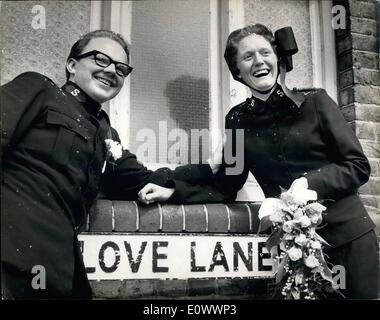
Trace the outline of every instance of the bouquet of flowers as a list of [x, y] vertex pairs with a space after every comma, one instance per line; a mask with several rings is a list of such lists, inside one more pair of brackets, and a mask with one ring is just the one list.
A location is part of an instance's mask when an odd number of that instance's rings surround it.
[[276, 274], [276, 293], [283, 299], [316, 299], [325, 297], [329, 293], [336, 291], [333, 284], [332, 273], [328, 266], [324, 257], [323, 248], [329, 244], [316, 233], [316, 228], [322, 221], [322, 214], [327, 208], [317, 201], [317, 192], [308, 189], [307, 179], [303, 177], [294, 181], [289, 190], [283, 190], [279, 199], [275, 198], [266, 198], [259, 209], [260, 229], [274, 227], [273, 231], [266, 242], [266, 246], [269, 252], [275, 246], [279, 246], [281, 254], [275, 258], [278, 262], [278, 270]]

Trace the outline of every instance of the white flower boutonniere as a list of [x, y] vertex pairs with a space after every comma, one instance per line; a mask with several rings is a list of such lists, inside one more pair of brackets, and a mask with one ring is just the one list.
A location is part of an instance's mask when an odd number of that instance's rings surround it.
[[122, 153], [123, 149], [121, 144], [117, 141], [115, 141], [111, 139], [105, 139], [106, 153], [107, 151], [106, 158], [103, 168], [102, 173], [104, 173], [106, 166], [107, 162], [109, 162], [113, 164], [120, 158], [122, 157]]

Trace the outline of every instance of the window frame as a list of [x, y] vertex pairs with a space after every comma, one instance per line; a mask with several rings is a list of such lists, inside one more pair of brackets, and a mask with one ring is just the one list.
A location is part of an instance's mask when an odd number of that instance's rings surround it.
[[[242, 84], [234, 80], [225, 64], [223, 56], [225, 40], [230, 32], [245, 25], [244, 10], [244, 0], [209, 0], [210, 6], [210, 14], [209, 39], [210, 43], [209, 62], [210, 98], [209, 96], [210, 120], [209, 127], [211, 134], [211, 150], [216, 146], [217, 136], [224, 129], [224, 117], [231, 107], [245, 100], [250, 94], [249, 90]], [[337, 77], [335, 51], [334, 31], [331, 26], [332, 12], [332, 0], [309, 0], [313, 73], [313, 87], [324, 88], [335, 101], [337, 101]], [[131, 36], [132, 14], [132, 1], [91, 1], [90, 30], [105, 28], [121, 34], [130, 42]], [[128, 76], [119, 95], [104, 105], [104, 109], [109, 114], [112, 125], [118, 130], [123, 145], [128, 148], [130, 141], [130, 78]], [[254, 177], [250, 174], [245, 185], [238, 195], [237, 201], [261, 201], [264, 196]], [[148, 168], [154, 170], [163, 166], [174, 168], [178, 165], [164, 163], [145, 163]], [[133, 60], [129, 63], [133, 66]]]

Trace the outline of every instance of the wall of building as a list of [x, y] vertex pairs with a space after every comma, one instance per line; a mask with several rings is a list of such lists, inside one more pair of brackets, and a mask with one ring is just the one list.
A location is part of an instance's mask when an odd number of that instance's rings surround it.
[[[202, 236], [219, 236], [225, 239], [236, 239], [237, 235], [241, 236], [257, 234], [259, 226], [258, 211], [261, 203], [207, 204], [185, 205], [154, 204], [147, 206], [138, 202], [102, 200], [99, 199], [93, 206], [87, 222], [83, 227], [81, 235], [83, 240], [86, 235], [97, 234], [122, 236], [126, 234], [139, 236], [146, 241], [148, 235], [165, 236], [170, 243], [170, 235], [176, 235], [182, 237], [190, 237], [195, 241]], [[221, 277], [214, 269], [208, 278], [200, 277], [198, 272], [188, 272], [188, 279], [174, 279], [164, 273], [153, 279], [140, 279], [137, 275], [145, 272], [137, 271], [134, 279], [112, 280], [90, 280], [95, 299], [163, 299], [170, 298], [181, 299], [195, 297], [199, 299], [268, 299], [274, 284], [273, 278]], [[211, 257], [212, 251], [208, 252], [204, 247], [197, 247], [197, 257]], [[125, 254], [120, 252], [121, 259], [125, 259]], [[162, 265], [168, 265], [168, 261], [163, 260]], [[182, 268], [188, 268], [184, 260]], [[169, 248], [165, 247], [163, 252], [168, 252]], [[86, 244], [83, 251], [87, 251]], [[211, 237], [207, 241], [213, 241]], [[258, 252], [254, 250], [253, 255]]]
[[346, 28], [335, 30], [338, 66], [339, 96], [339, 103], [346, 118], [354, 129], [371, 164], [372, 172], [369, 182], [360, 189], [361, 196], [372, 218], [377, 225], [377, 231], [380, 235], [380, 82], [379, 59], [379, 11], [380, 3], [376, 0], [334, 0], [333, 5], [342, 5], [346, 10]]
[[[83, 226], [79, 239], [87, 243], [82, 245], [86, 264], [86, 256], [92, 255], [101, 259], [100, 250], [96, 250], [96, 245], [89, 240], [84, 240], [88, 236], [99, 235], [108, 236], [107, 241], [116, 236], [122, 238], [141, 237], [142, 241], [148, 241], [149, 236], [163, 236], [169, 244], [160, 253], [168, 253], [161, 256], [160, 266], [168, 266], [169, 248], [173, 245], [171, 236], [188, 237], [193, 241], [199, 241], [199, 238], [208, 237], [208, 241], [213, 242], [212, 237], [217, 236], [219, 240], [223, 238], [224, 243], [228, 243], [228, 239], [240, 239], [245, 236], [250, 236], [253, 242], [259, 228], [258, 211], [261, 203], [199, 204], [192, 205], [152, 204], [148, 206], [132, 201], [115, 201], [99, 199], [95, 203], [88, 218], [87, 223]], [[141, 278], [147, 271], [140, 270], [120, 280], [118, 278], [110, 280], [98, 273], [97, 279], [91, 279], [89, 273], [90, 282], [95, 299], [223, 299], [258, 299], [262, 300], [271, 299], [271, 294], [275, 287], [274, 278], [250, 278], [236, 275], [243, 275], [244, 266], [231, 277], [224, 277], [213, 270], [208, 278], [200, 277], [198, 272], [188, 272], [188, 278], [174, 279], [170, 273], [157, 273], [154, 278]], [[118, 269], [126, 267], [121, 261], [126, 259], [125, 249], [120, 246], [113, 252], [119, 257], [119, 261], [111, 257], [108, 267], [114, 263]], [[211, 251], [202, 246], [197, 246], [197, 253], [193, 255], [199, 258], [211, 257]], [[137, 248], [135, 246], [132, 261], [140, 261], [150, 259], [149, 253], [142, 258], [137, 258]], [[189, 269], [188, 260], [181, 261], [181, 265], [176, 267]], [[96, 268], [96, 264], [90, 264], [93, 274]], [[257, 255], [257, 250], [253, 250], [251, 256]], [[226, 257], [229, 250], [225, 247]], [[223, 268], [220, 264], [217, 269]]]
[[[21, 73], [27, 71], [34, 71], [39, 72], [49, 77], [59, 85], [63, 85], [65, 81], [65, 63], [71, 47], [80, 35], [88, 32], [90, 28], [90, 15], [91, 1], [2, 1], [0, 11], [0, 46], [1, 50], [0, 59], [0, 81], [2, 85]], [[39, 18], [43, 18], [43, 9], [45, 13], [45, 28], [36, 28], [44, 25]]]

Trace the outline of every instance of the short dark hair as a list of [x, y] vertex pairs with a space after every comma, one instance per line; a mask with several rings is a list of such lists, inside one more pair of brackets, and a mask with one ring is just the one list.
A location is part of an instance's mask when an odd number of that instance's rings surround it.
[[[84, 34], [79, 40], [74, 43], [68, 56], [67, 61], [71, 58], [74, 58], [80, 55], [91, 39], [98, 38], [106, 38], [111, 39], [117, 42], [121, 45], [125, 52], [127, 56], [129, 63], [129, 45], [125, 39], [119, 34], [109, 30], [97, 30]], [[70, 74], [66, 67], [66, 78], [69, 80]]]
[[230, 33], [229, 37], [228, 37], [225, 51], [224, 56], [230, 71], [234, 79], [241, 82], [241, 79], [237, 77], [239, 75], [239, 71], [237, 67], [237, 58], [238, 46], [241, 40], [246, 37], [250, 35], [255, 34], [263, 36], [271, 45], [276, 53], [275, 43], [275, 39], [273, 34], [271, 30], [264, 25], [260, 24], [253, 24], [240, 29], [238, 29]]

